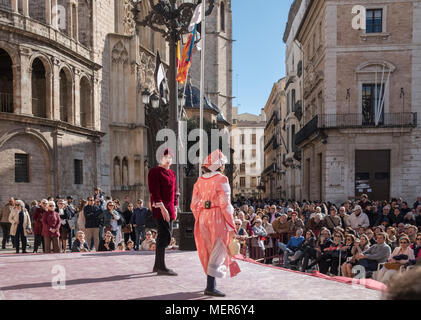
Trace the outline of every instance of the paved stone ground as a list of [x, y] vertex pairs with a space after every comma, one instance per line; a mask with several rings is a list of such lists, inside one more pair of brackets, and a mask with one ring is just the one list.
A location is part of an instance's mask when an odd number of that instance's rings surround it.
[[[167, 265], [179, 272], [179, 277], [159, 277], [151, 272], [155, 254], [133, 252], [56, 254], [0, 255], [0, 274], [5, 276], [0, 277], [0, 299], [13, 300], [19, 299], [32, 300], [65, 300], [74, 299], [125, 300], [129, 299], [156, 300], [197, 300], [210, 299], [203, 295], [206, 279], [196, 252], [183, 252], [175, 251], [167, 253]], [[227, 294], [226, 299], [237, 300], [376, 300], [381, 298], [381, 292], [296, 273], [246, 262], [238, 261], [242, 272], [235, 278], [218, 280], [218, 288]], [[53, 289], [53, 283], [57, 283], [61, 273], [65, 278], [65, 288], [60, 290]]]

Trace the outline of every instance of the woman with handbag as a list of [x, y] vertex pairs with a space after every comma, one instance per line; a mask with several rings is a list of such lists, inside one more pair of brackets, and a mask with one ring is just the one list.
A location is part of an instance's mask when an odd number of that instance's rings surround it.
[[135, 231], [133, 226], [130, 222], [133, 214], [134, 212], [134, 207], [133, 203], [129, 203], [127, 207], [127, 210], [122, 213], [122, 215], [126, 223], [123, 227], [122, 231], [124, 235], [124, 240], [126, 247], [129, 240], [136, 241], [136, 236]]
[[377, 272], [376, 277], [375, 275], [376, 280], [381, 282], [386, 283], [394, 276], [399, 272], [400, 268], [406, 264], [411, 260], [415, 260], [414, 251], [410, 247], [410, 238], [406, 235], [402, 235], [399, 240], [399, 247], [395, 248], [388, 260], [388, 262], [384, 264], [383, 268]]
[[191, 209], [195, 218], [195, 225], [194, 232], [196, 245], [198, 252], [204, 271], [207, 276], [207, 286], [204, 292], [205, 295], [220, 297], [224, 297], [225, 294], [217, 290], [215, 278], [223, 278], [228, 276], [228, 269], [231, 277], [236, 276], [240, 271], [239, 267], [232, 256], [229, 248], [230, 240], [235, 237], [235, 228], [233, 218], [234, 209], [231, 204], [231, 190], [228, 179], [223, 173], [227, 159], [220, 150], [216, 150], [208, 156], [201, 169], [203, 174], [197, 181], [194, 186], [191, 204]]
[[14, 207], [9, 217], [9, 221], [11, 224], [10, 235], [14, 237], [15, 243], [16, 253], [18, 254], [20, 249], [19, 245], [21, 240], [22, 244], [22, 253], [27, 253], [26, 249], [27, 243], [27, 236], [32, 233], [30, 216], [24, 205], [23, 201], [16, 199]]
[[70, 215], [63, 200], [59, 200], [58, 205], [58, 211], [61, 221], [60, 230], [59, 228], [60, 234], [60, 239], [59, 246], [62, 253], [66, 253], [67, 241], [69, 237], [69, 233], [71, 232], [69, 221], [70, 217]]
[[351, 256], [347, 258], [345, 263], [342, 266], [342, 275], [345, 277], [351, 278], [353, 277], [352, 268], [357, 264], [357, 260], [354, 258], [359, 254], [360, 254], [365, 251], [370, 247], [370, 243], [368, 237], [365, 235], [361, 235], [361, 236], [358, 242], [355, 236], [351, 234], [347, 234], [346, 236], [347, 238], [351, 236], [355, 239], [354, 244], [354, 245], [351, 250]]

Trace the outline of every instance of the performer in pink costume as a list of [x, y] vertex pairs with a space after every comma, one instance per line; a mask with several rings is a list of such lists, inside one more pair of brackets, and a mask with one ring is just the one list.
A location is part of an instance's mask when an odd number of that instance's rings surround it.
[[238, 265], [230, 254], [229, 245], [231, 238], [235, 234], [234, 229], [233, 214], [234, 210], [232, 206], [230, 197], [231, 191], [228, 178], [223, 173], [227, 159], [219, 149], [208, 156], [202, 167], [204, 175], [200, 177], [194, 186], [191, 207], [193, 213], [196, 221], [194, 230], [196, 245], [201, 263], [207, 276], [207, 287], [204, 293], [211, 296], [223, 297], [225, 294], [217, 290], [215, 278], [226, 278], [229, 270], [231, 278], [239, 273], [240, 269]]

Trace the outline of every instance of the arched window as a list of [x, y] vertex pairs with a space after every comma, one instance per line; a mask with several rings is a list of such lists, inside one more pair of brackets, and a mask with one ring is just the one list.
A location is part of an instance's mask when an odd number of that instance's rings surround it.
[[128, 161], [126, 157], [124, 157], [122, 163], [122, 184], [123, 186], [127, 186], [129, 185], [128, 176]]
[[0, 112], [14, 113], [13, 98], [13, 78], [12, 61], [8, 53], [4, 50], [0, 48]]
[[113, 163], [114, 171], [114, 186], [121, 186], [121, 164], [120, 159], [119, 157], [115, 157], [114, 160], [114, 165]]
[[37, 117], [47, 118], [46, 97], [46, 91], [47, 87], [46, 82], [46, 70], [43, 63], [40, 59], [36, 58], [33, 62], [32, 67], [32, 79], [31, 83], [32, 87], [32, 114]]
[[221, 2], [220, 9], [220, 15], [221, 31], [224, 32], [225, 32], [225, 7], [224, 2]]
[[94, 128], [93, 121], [92, 97], [92, 93], [90, 81], [85, 77], [83, 77], [80, 82], [80, 125], [86, 128], [93, 129]]

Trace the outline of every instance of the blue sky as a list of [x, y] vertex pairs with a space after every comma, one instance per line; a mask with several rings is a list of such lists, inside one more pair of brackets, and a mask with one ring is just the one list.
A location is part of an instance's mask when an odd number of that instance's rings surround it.
[[233, 45], [233, 94], [236, 98], [233, 102], [233, 106], [239, 106], [239, 113], [245, 113], [260, 114], [260, 110], [264, 107], [274, 83], [285, 76], [285, 45], [282, 39], [288, 17], [289, 9], [294, 0], [232, 0], [233, 28], [233, 37], [235, 41]]

